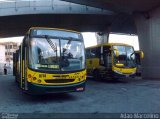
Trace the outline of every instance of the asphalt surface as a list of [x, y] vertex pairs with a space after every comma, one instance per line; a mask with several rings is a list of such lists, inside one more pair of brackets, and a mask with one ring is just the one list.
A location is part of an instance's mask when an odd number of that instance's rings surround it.
[[88, 79], [85, 92], [78, 92], [63, 94], [57, 94], [38, 96], [34, 96], [25, 94], [19, 89], [14, 80], [14, 77], [10, 75], [11, 76], [0, 76], [0, 112], [17, 113], [125, 113], [160, 113], [160, 81], [156, 80], [139, 80], [117, 81], [99, 81]]

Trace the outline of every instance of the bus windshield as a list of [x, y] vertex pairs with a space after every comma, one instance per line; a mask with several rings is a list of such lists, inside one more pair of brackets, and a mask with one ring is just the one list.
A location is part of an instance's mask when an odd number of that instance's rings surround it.
[[119, 55], [120, 56], [116, 57], [114, 52], [114, 64], [119, 63], [124, 64], [124, 66], [129, 68], [137, 66], [135, 64], [135, 57], [134, 50], [132, 46], [113, 46], [113, 48], [118, 50], [119, 51]]
[[32, 38], [30, 39], [29, 54], [29, 67], [33, 68], [34, 69], [44, 70], [61, 71], [67, 71], [80, 70], [85, 68], [85, 59], [84, 50], [84, 45], [82, 40], [78, 40], [57, 38], [48, 38], [40, 37], [38, 38]]

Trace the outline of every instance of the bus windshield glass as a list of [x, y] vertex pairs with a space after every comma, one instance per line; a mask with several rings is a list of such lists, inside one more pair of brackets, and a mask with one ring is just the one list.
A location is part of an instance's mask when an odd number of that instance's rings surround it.
[[114, 64], [119, 63], [124, 64], [124, 66], [129, 68], [137, 66], [135, 64], [135, 57], [134, 50], [132, 46], [113, 46], [113, 48], [118, 50], [119, 51], [119, 55], [117, 58], [115, 55], [115, 50], [114, 53]]
[[41, 37], [38, 38], [32, 38], [30, 39], [29, 54], [29, 67], [33, 69], [59, 71], [68, 71], [81, 70], [85, 68], [85, 63], [84, 46], [82, 38], [81, 40], [56, 38], [47, 37], [49, 38]]

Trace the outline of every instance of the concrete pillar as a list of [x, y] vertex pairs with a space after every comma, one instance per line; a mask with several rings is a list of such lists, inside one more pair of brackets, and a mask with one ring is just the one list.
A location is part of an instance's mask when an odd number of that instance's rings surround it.
[[110, 32], [97, 32], [96, 35], [97, 40], [97, 44], [99, 44], [108, 43], [109, 33]]
[[142, 78], [147, 79], [160, 79], [160, 8], [158, 8], [148, 13], [140, 14], [135, 14], [135, 22], [137, 27], [137, 31], [139, 38], [140, 49], [144, 51], [145, 58], [142, 61]]

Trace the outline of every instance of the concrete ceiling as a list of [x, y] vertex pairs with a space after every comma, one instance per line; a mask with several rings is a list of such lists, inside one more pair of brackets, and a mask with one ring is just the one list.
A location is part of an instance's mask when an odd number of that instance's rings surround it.
[[38, 26], [45, 27], [54, 27], [61, 28], [70, 29], [83, 32], [93, 32], [104, 31], [108, 29], [108, 28], [113, 32], [117, 32], [121, 31], [123, 33], [136, 33], [135, 27], [131, 17], [130, 16], [116, 15], [118, 16], [110, 15], [112, 16], [109, 15], [83, 14], [38, 14], [34, 14], [30, 15], [24, 15], [10, 16], [0, 17], [0, 37], [7, 37], [20, 36], [25, 34], [29, 28], [35, 26], [40, 27]]
[[160, 0], [62, 0], [65, 1], [81, 4], [95, 7], [114, 11], [118, 13], [123, 13], [132, 14], [134, 12], [147, 12], [160, 6]]
[[62, 1], [66, 1], [80, 4], [99, 8], [113, 11], [116, 14], [112, 15], [108, 15], [86, 14], [34, 14], [14, 15], [10, 16], [0, 17], [0, 37], [8, 37], [24, 35], [26, 32], [26, 30], [33, 26], [52, 27], [57, 27], [62, 28], [71, 29], [84, 32], [87, 31], [104, 31], [109, 29], [112, 32], [127, 33], [132, 34], [136, 34], [136, 27], [134, 22], [133, 13], [137, 12], [140, 13], [145, 13], [150, 11], [160, 6], [160, 0], [64, 0]]

